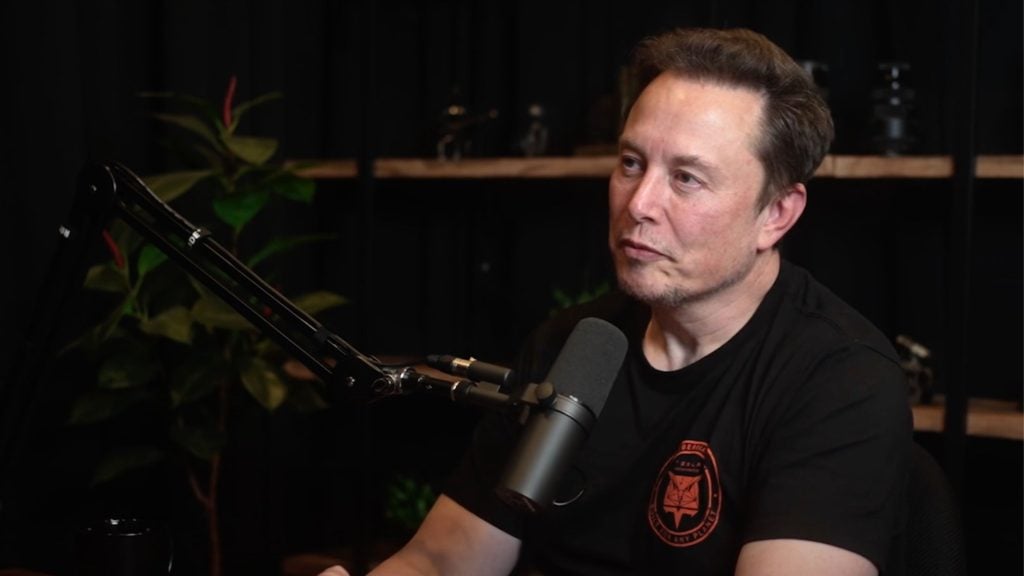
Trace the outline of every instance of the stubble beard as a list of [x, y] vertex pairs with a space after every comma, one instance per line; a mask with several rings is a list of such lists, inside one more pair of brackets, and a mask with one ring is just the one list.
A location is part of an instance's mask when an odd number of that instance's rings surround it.
[[677, 308], [706, 301], [736, 285], [749, 276], [754, 267], [755, 259], [752, 258], [735, 266], [731, 266], [727, 275], [710, 286], [702, 286], [696, 289], [677, 285], [658, 286], [643, 278], [643, 268], [651, 265], [649, 263], [624, 260], [617, 263], [616, 272], [618, 287], [626, 294], [654, 308]]

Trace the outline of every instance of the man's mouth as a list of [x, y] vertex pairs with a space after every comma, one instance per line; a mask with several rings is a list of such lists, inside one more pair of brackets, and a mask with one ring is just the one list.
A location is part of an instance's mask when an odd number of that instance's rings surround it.
[[650, 261], [664, 259], [667, 255], [648, 244], [627, 238], [622, 238], [618, 244], [621, 252], [629, 259], [641, 261]]

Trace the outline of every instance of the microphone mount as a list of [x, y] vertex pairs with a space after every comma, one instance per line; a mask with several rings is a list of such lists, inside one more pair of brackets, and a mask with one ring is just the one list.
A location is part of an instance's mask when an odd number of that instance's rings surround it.
[[[69, 219], [59, 230], [62, 241], [66, 243], [97, 237], [108, 217], [117, 216], [150, 241], [194, 278], [208, 288], [325, 382], [337, 386], [358, 399], [370, 400], [420, 391], [446, 395], [454, 402], [514, 409], [537, 404], [530, 385], [525, 393], [510, 395], [503, 393], [498, 385], [461, 378], [453, 380], [434, 378], [407, 366], [385, 366], [373, 356], [362, 353], [278, 292], [216, 241], [208, 231], [191, 223], [165, 203], [130, 170], [122, 165], [115, 163], [108, 165], [89, 165], [80, 175], [76, 199]], [[74, 253], [81, 257], [83, 250], [79, 247]]]

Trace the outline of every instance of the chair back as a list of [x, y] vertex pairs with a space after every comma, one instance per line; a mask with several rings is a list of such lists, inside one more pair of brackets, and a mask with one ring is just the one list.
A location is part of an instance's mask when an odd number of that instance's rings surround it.
[[911, 459], [909, 486], [909, 507], [907, 529], [907, 576], [965, 576], [966, 570], [964, 535], [959, 505], [953, 490], [943, 470], [927, 450], [914, 442]]

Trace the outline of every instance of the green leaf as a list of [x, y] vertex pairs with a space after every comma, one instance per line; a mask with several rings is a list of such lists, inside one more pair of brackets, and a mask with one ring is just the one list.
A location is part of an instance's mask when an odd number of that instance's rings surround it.
[[272, 92], [257, 97], [251, 100], [238, 104], [232, 111], [232, 123], [228, 130], [229, 133], [233, 134], [238, 125], [240, 120], [245, 113], [250, 109], [270, 101], [282, 98], [281, 92]]
[[588, 290], [585, 289], [578, 294], [574, 296], [559, 288], [552, 288], [552, 295], [557, 307], [549, 312], [553, 315], [559, 309], [565, 308], [593, 300], [608, 292], [610, 288], [608, 282], [603, 282], [592, 289]]
[[269, 358], [275, 355], [285, 355], [283, 351], [277, 343], [273, 339], [266, 337], [261, 337], [254, 343], [252, 348], [255, 354], [264, 358]]
[[84, 286], [86, 289], [123, 294], [129, 293], [130, 287], [128, 279], [124, 269], [119, 269], [111, 262], [97, 265], [90, 267], [86, 275]]
[[269, 199], [269, 193], [264, 190], [246, 192], [215, 199], [213, 203], [213, 208], [218, 217], [224, 222], [232, 227], [236, 232], [240, 230], [265, 207]]
[[192, 314], [186, 307], [178, 305], [166, 310], [155, 317], [141, 320], [138, 327], [145, 333], [156, 336], [162, 336], [183, 344], [190, 344], [192, 340], [192, 325], [193, 321]]
[[137, 262], [137, 273], [139, 279], [143, 278], [149, 272], [157, 267], [169, 258], [158, 248], [151, 244], [145, 244], [141, 250]]
[[203, 283], [195, 279], [192, 275], [188, 275], [188, 280], [190, 284], [197, 294], [203, 297], [213, 296], [214, 293]]
[[184, 362], [175, 367], [169, 380], [169, 384], [172, 408], [176, 408], [209, 396], [217, 390], [220, 384], [226, 376], [223, 366], [211, 358], [208, 352], [192, 355]]
[[325, 409], [329, 406], [318, 391], [311, 382], [289, 380], [287, 403], [297, 411], [301, 413], [308, 413]]
[[273, 411], [283, 403], [287, 397], [288, 389], [277, 372], [265, 360], [258, 358], [253, 358], [243, 368], [240, 375], [245, 388], [255, 399], [269, 411]]
[[78, 398], [73, 406], [67, 424], [76, 425], [93, 423], [107, 420], [125, 411], [145, 398], [147, 392], [139, 387], [133, 389], [111, 390], [90, 390]]
[[204, 169], [205, 170], [181, 171], [150, 176], [144, 179], [147, 186], [164, 202], [170, 202], [186, 193], [201, 181], [213, 175], [214, 170]]
[[332, 234], [321, 234], [319, 235], [310, 235], [284, 238], [280, 237], [273, 238], [266, 246], [248, 259], [247, 264], [249, 267], [253, 267], [264, 260], [279, 253], [284, 252], [305, 244], [335, 239], [337, 237]]
[[224, 150], [224, 147], [218, 139], [216, 134], [208, 125], [198, 118], [194, 116], [181, 114], [154, 114], [156, 118], [173, 125], [178, 126], [195, 134], [219, 151]]
[[108, 315], [102, 320], [93, 326], [89, 333], [81, 340], [88, 348], [110, 339], [118, 331], [121, 320], [130, 309], [132, 295], [127, 293], [121, 303], [111, 309]]
[[126, 255], [134, 252], [143, 242], [143, 237], [126, 223], [119, 219], [114, 221], [110, 228], [110, 233], [119, 247], [122, 253]]
[[251, 323], [219, 298], [213, 295], [205, 294], [192, 307], [191, 314], [194, 320], [209, 328], [222, 328], [230, 330], [253, 330]]
[[277, 149], [278, 145], [277, 140], [270, 138], [224, 135], [223, 139], [224, 143], [231, 152], [239, 158], [248, 163], [256, 165], [263, 165], [273, 156]]
[[420, 525], [437, 496], [429, 484], [399, 473], [389, 481], [385, 488], [386, 501], [385, 506], [385, 517], [405, 529], [413, 531]]
[[143, 92], [138, 95], [143, 98], [165, 99], [174, 101], [177, 104], [186, 106], [191, 108], [206, 118], [210, 125], [219, 126], [220, 122], [219, 111], [208, 101], [199, 97], [187, 94], [181, 94], [170, 92]]
[[302, 178], [288, 172], [284, 172], [270, 179], [266, 184], [277, 194], [286, 199], [306, 204], [311, 204], [315, 196], [315, 182], [309, 179]]
[[210, 166], [212, 175], [220, 176], [225, 173], [232, 159], [226, 157], [224, 153], [207, 146], [200, 143], [195, 145], [192, 149], [202, 160], [205, 164]]
[[223, 449], [226, 443], [224, 434], [212, 428], [177, 425], [171, 428], [169, 435], [172, 441], [189, 453], [202, 460], [208, 461]]
[[118, 352], [107, 358], [100, 366], [97, 377], [97, 384], [99, 388], [113, 390], [140, 387], [150, 382], [157, 373], [159, 368], [142, 347], [124, 339], [124, 343]]
[[338, 294], [327, 291], [317, 291], [297, 297], [294, 302], [298, 307], [307, 313], [313, 315], [328, 309], [347, 304], [348, 300], [344, 297]]
[[100, 462], [93, 476], [92, 482], [93, 486], [112, 480], [130, 471], [153, 465], [162, 461], [165, 456], [161, 450], [150, 446], [128, 446], [114, 449], [108, 452]]
[[553, 290], [552, 295], [555, 301], [558, 308], [566, 308], [572, 305], [572, 300], [565, 291], [557, 288]]

